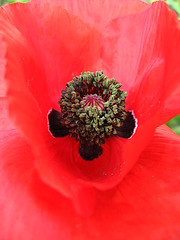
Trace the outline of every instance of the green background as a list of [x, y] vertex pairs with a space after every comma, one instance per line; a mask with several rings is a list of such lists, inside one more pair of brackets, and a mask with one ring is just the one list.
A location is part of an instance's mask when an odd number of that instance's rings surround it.
[[[178, 115], [178, 116], [170, 120], [167, 124], [169, 127], [173, 129], [173, 131], [174, 131], [180, 135], [180, 115]], [[167, 2], [170, 8], [175, 10], [177, 13], [180, 20], [180, 0], [165, 0], [165, 2]], [[0, 6], [6, 4], [17, 2], [20, 2], [25, 3], [29, 1], [27, 0], [0, 0]], [[155, 2], [154, 0], [146, 0], [146, 2], [150, 3]]]
[[29, 1], [27, 0], [0, 0], [0, 5], [8, 4], [18, 2], [25, 3]]

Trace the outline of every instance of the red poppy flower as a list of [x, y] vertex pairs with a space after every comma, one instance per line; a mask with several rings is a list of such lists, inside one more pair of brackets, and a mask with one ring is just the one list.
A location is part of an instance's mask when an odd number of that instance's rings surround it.
[[[1, 211], [0, 240], [65, 239], [178, 239], [180, 235], [179, 181], [180, 171], [180, 139], [166, 127], [160, 125], [178, 113], [180, 108], [179, 100], [180, 86], [178, 82], [180, 75], [179, 59], [180, 55], [180, 32], [176, 14], [168, 9], [167, 5], [162, 1], [149, 5], [137, 0], [74, 1], [66, 0], [54, 1], [37, 0], [25, 5], [18, 4], [2, 7], [0, 13], [0, 37], [1, 111], [1, 143], [0, 201]], [[100, 117], [104, 116], [107, 129], [102, 140], [96, 127], [93, 123], [94, 136], [87, 126], [86, 135], [80, 131], [88, 122], [78, 125], [80, 121], [72, 110], [75, 103], [79, 103], [80, 114], [85, 113], [94, 106]], [[92, 76], [93, 85], [88, 86], [87, 73]], [[76, 119], [70, 127], [68, 120], [72, 116]], [[12, 123], [7, 114], [7, 104], [9, 113], [15, 124]], [[105, 90], [109, 91], [106, 97], [103, 87], [109, 84]], [[5, 94], [4, 79], [7, 85], [7, 94]], [[127, 95], [120, 90], [119, 82]], [[108, 111], [108, 104], [115, 106]], [[108, 80], [104, 75], [116, 80]], [[100, 72], [95, 71], [104, 71], [103, 78]], [[110, 100], [117, 102], [110, 104]], [[122, 100], [118, 100], [121, 94]], [[88, 87], [84, 88], [85, 82]], [[114, 115], [110, 116], [112, 110]]]

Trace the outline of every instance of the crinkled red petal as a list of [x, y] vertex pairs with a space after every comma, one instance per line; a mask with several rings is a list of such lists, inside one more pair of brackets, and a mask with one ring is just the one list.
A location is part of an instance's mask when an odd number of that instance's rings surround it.
[[31, 93], [38, 103], [41, 110], [47, 114], [48, 110], [52, 107], [58, 107], [58, 100], [60, 97], [61, 91], [65, 86], [67, 82], [71, 80], [74, 76], [79, 75], [81, 71], [94, 70], [93, 65], [97, 63], [99, 52], [98, 46], [99, 32], [91, 28], [86, 24], [82, 23], [78, 18], [70, 14], [60, 6], [59, 6], [44, 2], [43, 4], [31, 3], [25, 5], [21, 4], [15, 4], [1, 8], [0, 22], [1, 26], [1, 32], [6, 43], [7, 47], [7, 54], [8, 62], [6, 72], [6, 78], [9, 83], [9, 88], [11, 88], [12, 78], [14, 78], [13, 82], [17, 83], [20, 87], [22, 83]]
[[[156, 132], [152, 142], [142, 154], [139, 160], [131, 171], [117, 187], [110, 191], [100, 192], [96, 192], [97, 196], [96, 208], [92, 216], [88, 217], [81, 217], [74, 211], [71, 203], [68, 199], [63, 197], [57, 192], [50, 188], [40, 181], [32, 165], [33, 156], [29, 145], [19, 136], [15, 133], [9, 132], [2, 136], [3, 140], [3, 146], [1, 143], [1, 159], [0, 184], [1, 182], [0, 195], [1, 217], [3, 220], [0, 225], [0, 238], [11, 240], [29, 240], [40, 239], [47, 240], [52, 239], [57, 240], [84, 239], [130, 239], [134, 240], [145, 239], [151, 240], [176, 239], [180, 237], [179, 226], [180, 210], [179, 206], [180, 196], [179, 192], [180, 160], [180, 138], [169, 130], [167, 127], [160, 127]], [[84, 201], [89, 201], [90, 196], [84, 192]]]
[[[102, 28], [109, 22], [113, 19], [118, 18], [116, 17], [124, 16], [135, 13], [140, 12], [145, 9], [149, 7], [145, 2], [137, 0], [123, 0], [119, 1], [115, 0], [98, 0], [100, 1], [92, 0], [85, 0], [87, 1], [81, 0], [77, 1], [65, 0], [46, 0], [48, 1], [52, 3], [52, 2], [58, 5], [62, 5], [62, 7], [66, 9], [74, 15], [83, 20], [83, 22], [93, 25], [94, 27], [100, 29], [102, 32]], [[41, 5], [42, 1], [40, 0], [34, 0], [34, 2], [40, 1], [39, 2]]]
[[4, 79], [5, 72], [6, 58], [5, 56], [6, 50], [5, 44], [2, 41], [1, 36], [0, 38], [0, 46], [1, 44], [0, 51], [0, 131], [3, 131], [13, 129], [13, 124], [8, 115], [7, 105], [6, 90], [6, 85]]
[[106, 73], [115, 77], [118, 81], [122, 83], [123, 87], [128, 93], [126, 104], [128, 109], [133, 109], [140, 124], [151, 119], [153, 116], [157, 115], [157, 124], [161, 124], [168, 120], [173, 116], [180, 112], [180, 98], [178, 97], [180, 93], [179, 81], [180, 75], [179, 61], [180, 55], [180, 32], [178, 28], [178, 22], [176, 14], [172, 11], [169, 10], [167, 4], [162, 1], [154, 3], [151, 7], [140, 13], [124, 17], [124, 18], [118, 18], [110, 23], [106, 28], [104, 32], [102, 44], [103, 45], [102, 56], [104, 64], [103, 69], [106, 69]]
[[[37, 4], [33, 5], [29, 4], [25, 5], [16, 4], [7, 7], [1, 10], [1, 26], [4, 40], [7, 46], [7, 51], [6, 58], [8, 59], [6, 69], [6, 78], [8, 85], [8, 94], [9, 110], [11, 115], [17, 124], [24, 133], [31, 143], [36, 154], [36, 166], [45, 181], [63, 193], [75, 199], [75, 205], [80, 205], [84, 212], [92, 211], [94, 202], [90, 199], [90, 204], [84, 203], [84, 209], [81, 198], [81, 187], [76, 183], [76, 188], [66, 185], [69, 181], [73, 183], [74, 177], [71, 172], [66, 172], [70, 160], [63, 157], [69, 149], [62, 149], [58, 144], [62, 141], [57, 141], [53, 147], [54, 141], [48, 131], [47, 120], [47, 114], [50, 107], [57, 106], [58, 98], [63, 87], [67, 81], [84, 70], [91, 70], [89, 66], [95, 63], [98, 55], [98, 47], [95, 43], [99, 35], [97, 31], [92, 29], [78, 20], [77, 18], [69, 14], [60, 7], [48, 4], [42, 6]], [[85, 190], [92, 195], [94, 191], [89, 187]], [[58, 151], [58, 155], [54, 155], [54, 151]], [[49, 169], [49, 175], [44, 173]], [[43, 158], [38, 162], [39, 156]], [[64, 167], [65, 162], [67, 167]], [[58, 183], [55, 179], [58, 178]], [[56, 171], [53, 170], [57, 167]]]
[[0, 96], [1, 98], [5, 96], [5, 91], [6, 89], [4, 81], [3, 81], [5, 73], [5, 68], [6, 60], [5, 56], [6, 52], [6, 48], [4, 43], [2, 43], [2, 38], [0, 35], [0, 41], [1, 45], [0, 52]]
[[[68, 137], [63, 139], [53, 139], [50, 135], [47, 128], [47, 113], [50, 108], [57, 106], [60, 91], [73, 74], [78, 74], [84, 70], [95, 70], [94, 67], [100, 66], [98, 61], [99, 53], [99, 32], [82, 23], [78, 18], [71, 15], [57, 5], [30, 3], [26, 5], [17, 4], [1, 9], [0, 19], [4, 40], [7, 46], [7, 66], [6, 79], [8, 83], [8, 96], [10, 112], [18, 125], [23, 131], [33, 147], [35, 158], [35, 165], [40, 177], [48, 184], [55, 189], [74, 200], [74, 204], [79, 212], [84, 212], [88, 215], [93, 211], [96, 196], [93, 186], [104, 191], [118, 184], [131, 168], [152, 137], [153, 132], [160, 118], [160, 109], [164, 108], [158, 105], [159, 96], [155, 95], [161, 86], [156, 90], [154, 76], [161, 76], [162, 69], [161, 54], [157, 58], [155, 45], [149, 46], [154, 55], [147, 57], [147, 52], [141, 48], [145, 47], [137, 44], [137, 49], [131, 46], [130, 42], [122, 38], [123, 45], [122, 56], [125, 48], [136, 56], [139, 52], [139, 62], [128, 58], [126, 62], [121, 59], [123, 66], [119, 66], [119, 72], [125, 89], [129, 89], [127, 104], [129, 111], [133, 108], [138, 119], [139, 128], [133, 138], [129, 140], [114, 138], [107, 140], [103, 148], [103, 155], [91, 163], [83, 161], [78, 152], [79, 146], [74, 140]], [[157, 30], [157, 24], [163, 25], [164, 16], [174, 19], [163, 3], [159, 3], [150, 10], [149, 8], [142, 14], [121, 18], [122, 32], [131, 37], [132, 22], [137, 24], [138, 30], [133, 33], [134, 39], [138, 42], [138, 32], [141, 36], [145, 33], [141, 28], [145, 25], [146, 33], [151, 34], [153, 29]], [[135, 82], [134, 76], [137, 64], [141, 63], [138, 77]], [[83, 196], [84, 190], [88, 195], [95, 196], [85, 203]], [[145, 70], [147, 73], [147, 85], [140, 80]], [[113, 29], [119, 29], [119, 19], [113, 21]], [[102, 32], [105, 34], [104, 41], [109, 40], [108, 27]], [[104, 49], [103, 57], [109, 65], [112, 61], [108, 58]], [[143, 92], [147, 95], [145, 100], [138, 100], [144, 96], [139, 93]], [[109, 77], [112, 72], [110, 68], [105, 68]], [[158, 111], [153, 111], [155, 107], [150, 105], [152, 99]], [[127, 76], [132, 77], [133, 86]], [[148, 85], [152, 87], [150, 95]], [[141, 60], [141, 53], [145, 54]], [[115, 77], [119, 78], [115, 70]], [[109, 31], [112, 35], [112, 27]], [[154, 36], [156, 40], [157, 31]], [[147, 20], [143, 21], [146, 15]], [[149, 107], [146, 110], [143, 106]]]

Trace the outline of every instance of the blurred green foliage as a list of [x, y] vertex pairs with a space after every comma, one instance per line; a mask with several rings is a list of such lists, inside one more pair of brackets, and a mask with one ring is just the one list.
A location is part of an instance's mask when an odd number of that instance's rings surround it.
[[[176, 133], [180, 135], [180, 115], [178, 115], [178, 116], [170, 120], [167, 124], [169, 127], [173, 129]], [[165, 0], [165, 2], [167, 2], [170, 8], [176, 11], [178, 15], [178, 16], [180, 20], [180, 0]], [[0, 0], [0, 6], [5, 5], [3, 4], [8, 4], [12, 3], [17, 2], [25, 3], [29, 1], [30, 0]], [[158, 0], [143, 0], [149, 3], [151, 3], [156, 1]]]
[[0, 0], [0, 6], [4, 5], [5, 4], [9, 4], [17, 2], [26, 3], [30, 0]]
[[178, 116], [170, 120], [167, 124], [171, 129], [172, 127], [172, 130], [176, 132], [176, 133], [180, 135], [180, 115], [178, 115]]

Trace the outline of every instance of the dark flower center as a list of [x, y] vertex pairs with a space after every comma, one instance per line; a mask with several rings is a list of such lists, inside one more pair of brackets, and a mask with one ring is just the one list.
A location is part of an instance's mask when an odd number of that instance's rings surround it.
[[75, 78], [70, 82], [67, 83], [65, 90], [62, 90], [61, 97], [59, 101], [61, 113], [54, 110], [52, 110], [48, 117], [49, 121], [50, 130], [54, 137], [59, 137], [64, 136], [69, 134], [72, 137], [76, 138], [76, 140], [80, 142], [80, 147], [79, 152], [82, 158], [86, 160], [93, 160], [103, 153], [101, 145], [105, 143], [105, 139], [114, 136], [118, 136], [128, 138], [132, 135], [135, 127], [135, 120], [131, 112], [125, 112], [125, 104], [126, 92], [120, 89], [121, 85], [113, 78], [110, 79], [101, 72], [92, 73], [90, 72], [85, 72]]

